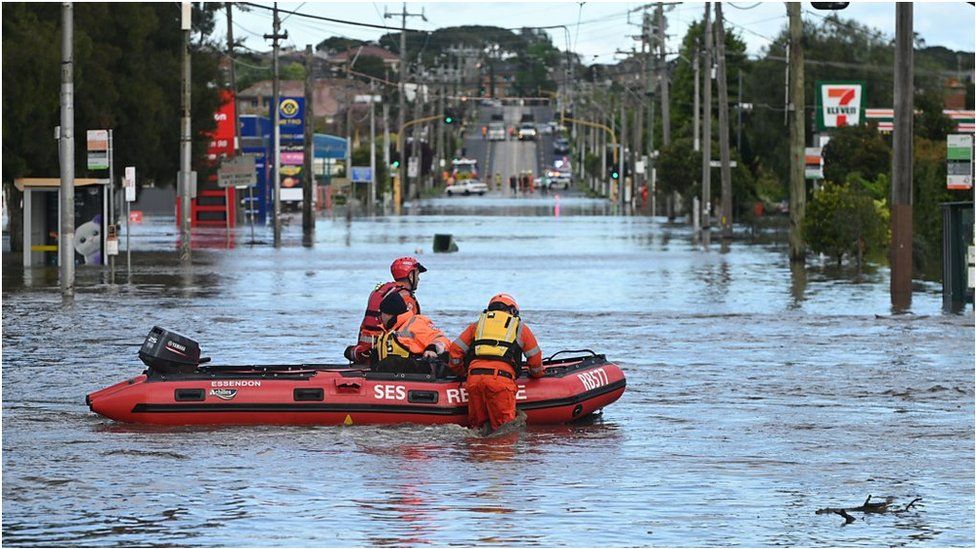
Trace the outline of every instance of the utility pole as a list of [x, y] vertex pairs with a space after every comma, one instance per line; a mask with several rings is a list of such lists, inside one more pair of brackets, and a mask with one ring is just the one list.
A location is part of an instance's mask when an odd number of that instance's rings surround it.
[[791, 262], [804, 263], [806, 251], [802, 233], [802, 225], [805, 214], [806, 194], [804, 174], [805, 160], [804, 142], [805, 134], [804, 60], [802, 44], [802, 34], [801, 3], [790, 1], [787, 5], [790, 37], [789, 48], [789, 81], [790, 101], [788, 109], [790, 120], [790, 227], [789, 239]]
[[740, 66], [738, 73], [738, 97], [737, 116], [738, 120], [737, 125], [737, 150], [741, 158], [742, 152], [741, 154], [742, 144], [741, 140], [742, 134], [742, 112], [743, 108], [742, 103], [742, 70]]
[[182, 263], [189, 263], [191, 259], [190, 234], [191, 230], [191, 183], [192, 179], [191, 168], [191, 64], [189, 49], [191, 26], [192, 6], [191, 2], [183, 2], [181, 26], [183, 37], [181, 53], [182, 63], [181, 102], [181, 139], [180, 143], [181, 215], [180, 223], [181, 241], [181, 251], [180, 258]]
[[626, 121], [627, 117], [626, 110], [626, 91], [621, 96], [621, 118], [619, 168], [618, 186], [620, 205], [623, 206], [626, 204], [625, 195], [625, 186], [626, 177], [625, 173], [626, 143]]
[[890, 295], [893, 309], [903, 311], [911, 307], [912, 291], [913, 184], [913, 97], [914, 93], [913, 78], [913, 7], [911, 3], [897, 3], [896, 8], [896, 40], [894, 82], [894, 115], [892, 168], [891, 263]]
[[[407, 11], [405, 1], [401, 13], [384, 13], [384, 18], [390, 18], [401, 15], [401, 30], [400, 39], [398, 87], [399, 92], [398, 105], [398, 144], [397, 149], [400, 153], [400, 164], [396, 184], [400, 188], [406, 179], [407, 171], [407, 163], [404, 158], [405, 150], [405, 137], [402, 130], [405, 123], [406, 100], [405, 93], [405, 85], [407, 73], [406, 28], [406, 17], [421, 17], [426, 22], [426, 18], [423, 12], [419, 14], [412, 14]], [[402, 201], [402, 193], [395, 191], [394, 196], [397, 201]], [[401, 204], [397, 203], [394, 207], [394, 211], [399, 213]]]
[[724, 24], [722, 14], [722, 2], [716, 2], [715, 9], [715, 29], [716, 51], [718, 67], [717, 74], [719, 125], [719, 138], [721, 169], [721, 202], [722, 206], [721, 225], [723, 240], [730, 240], [732, 236], [732, 192], [729, 141], [728, 99], [726, 71]]
[[701, 52], [696, 48], [693, 54], [694, 88], [693, 139], [693, 147], [695, 152], [700, 151], [700, 113], [701, 109], [700, 102], [700, 58]]
[[306, 75], [304, 89], [305, 102], [303, 126], [304, 130], [303, 189], [302, 212], [303, 246], [311, 246], [314, 239], [314, 227], [315, 223], [312, 206], [314, 177], [313, 168], [314, 143], [313, 138], [313, 81], [312, 72], [313, 68], [312, 45], [307, 43], [305, 50], [305, 63]]
[[287, 32], [280, 34], [280, 19], [276, 1], [273, 13], [273, 31], [271, 35], [265, 34], [263, 38], [273, 40], [273, 55], [272, 59], [273, 77], [272, 105], [273, 111], [273, 190], [273, 217], [274, 247], [280, 247], [281, 241], [280, 160], [281, 153], [280, 146], [280, 93], [279, 70], [279, 40], [288, 38]]
[[711, 92], [712, 84], [711, 80], [712, 62], [711, 50], [712, 44], [711, 3], [705, 2], [705, 22], [704, 39], [705, 43], [704, 64], [704, 78], [703, 109], [702, 116], [703, 120], [702, 147], [702, 176], [701, 229], [707, 245], [709, 239], [711, 200], [711, 170], [710, 166], [711, 156], [711, 121], [712, 107]]
[[[226, 2], [227, 26], [228, 54], [230, 60], [230, 85], [234, 100], [234, 139], [233, 156], [241, 155], [240, 124], [240, 106], [238, 95], [236, 76], [236, 62], [234, 58], [234, 51], [235, 45], [233, 35], [232, 2]], [[247, 211], [250, 212], [249, 218], [251, 231], [251, 242], [255, 242], [254, 235], [254, 215], [253, 186], [248, 186], [248, 192]]]
[[[62, 296], [70, 298], [74, 293], [74, 228], [75, 224], [74, 211], [74, 183], [75, 175], [73, 59], [73, 4], [65, 1], [62, 5], [62, 46], [60, 124], [60, 221], [59, 247], [60, 263], [60, 285]], [[23, 254], [30, 254], [31, 250], [25, 249]]]
[[657, 35], [657, 45], [659, 49], [659, 58], [658, 62], [659, 72], [658, 80], [660, 88], [660, 99], [662, 115], [662, 146], [667, 147], [670, 143], [671, 132], [670, 121], [669, 78], [666, 62], [666, 37], [665, 32], [667, 24], [662, 3], [658, 3], [657, 10], [657, 23], [656, 27]]
[[375, 212], [377, 180], [376, 177], [376, 137], [375, 114], [375, 82], [371, 81], [370, 84], [369, 107], [370, 131], [370, 173], [371, 173], [369, 185], [367, 211], [368, 215], [372, 216]]

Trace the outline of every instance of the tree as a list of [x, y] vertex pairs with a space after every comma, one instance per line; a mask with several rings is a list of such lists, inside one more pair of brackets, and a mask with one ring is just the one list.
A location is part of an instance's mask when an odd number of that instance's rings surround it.
[[837, 183], [846, 181], [849, 175], [856, 172], [866, 179], [871, 180], [877, 179], [879, 174], [889, 174], [891, 169], [891, 149], [873, 125], [840, 127], [833, 132], [829, 143], [823, 148], [824, 176], [826, 180]]
[[657, 189], [666, 194], [674, 192], [685, 195], [700, 187], [699, 183], [701, 172], [701, 153], [693, 150], [692, 140], [688, 138], [673, 139], [670, 145], [661, 149], [656, 166], [658, 177]]
[[884, 200], [876, 200], [859, 188], [861, 182], [856, 180], [851, 183], [839, 183], [826, 182], [819, 191], [815, 192], [808, 206], [802, 230], [804, 238], [812, 250], [836, 259], [839, 266], [845, 254], [856, 256], [858, 268], [862, 265], [865, 253], [883, 251], [890, 240], [889, 222], [890, 214]]

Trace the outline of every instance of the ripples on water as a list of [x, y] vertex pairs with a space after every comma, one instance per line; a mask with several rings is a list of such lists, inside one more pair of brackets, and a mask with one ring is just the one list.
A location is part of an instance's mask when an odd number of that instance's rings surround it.
[[[889, 316], [886, 268], [856, 276], [813, 261], [805, 271], [791, 272], [782, 245], [736, 242], [729, 254], [696, 248], [686, 227], [645, 218], [604, 216], [601, 202], [564, 199], [557, 219], [548, 200], [513, 201], [428, 201], [420, 215], [372, 221], [319, 219], [314, 249], [301, 248], [297, 222], [286, 230], [284, 249], [245, 246], [250, 231], [238, 231], [235, 250], [196, 249], [193, 269], [180, 269], [171, 251], [177, 236], [169, 221], [155, 219], [134, 231], [135, 271], [130, 284], [109, 285], [100, 271], [80, 270], [75, 303], [62, 307], [55, 273], [41, 269], [24, 276], [14, 260], [3, 258], [3, 543], [11, 546], [112, 545], [332, 546], [336, 545], [749, 546], [972, 546], [974, 542], [973, 315], [942, 315], [938, 287], [924, 286], [916, 293], [912, 315]], [[628, 392], [590, 425], [536, 427], [508, 440], [479, 440], [458, 426], [161, 428], [117, 424], [92, 415], [82, 403], [86, 393], [141, 371], [134, 352], [154, 323], [192, 335], [218, 363], [336, 361], [355, 333], [367, 292], [386, 277], [389, 260], [421, 249], [427, 268], [419, 293], [424, 310], [452, 337], [500, 290], [517, 296], [545, 351], [588, 346], [619, 362], [628, 374]], [[840, 517], [813, 514], [818, 507], [859, 506], [867, 495], [894, 496], [899, 505], [921, 496], [919, 507], [901, 515], [869, 515], [844, 528]], [[432, 235], [453, 232], [462, 252], [448, 255], [429, 254]], [[205, 245], [224, 241], [220, 231], [196, 236]]]

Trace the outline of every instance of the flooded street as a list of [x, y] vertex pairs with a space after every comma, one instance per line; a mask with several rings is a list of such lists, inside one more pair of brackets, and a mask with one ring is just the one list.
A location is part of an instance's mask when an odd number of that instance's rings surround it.
[[[314, 247], [302, 247], [300, 216], [285, 228], [283, 249], [272, 249], [270, 230], [257, 229], [262, 245], [250, 246], [247, 226], [236, 229], [230, 250], [223, 230], [197, 231], [192, 268], [181, 268], [175, 251], [179, 233], [171, 218], [150, 218], [133, 229], [133, 274], [126, 277], [123, 254], [114, 285], [103, 270], [79, 268], [74, 304], [62, 305], [55, 268], [24, 273], [19, 256], [3, 255], [3, 544], [13, 546], [401, 546], [405, 545], [672, 546], [970, 546], [974, 545], [974, 319], [971, 306], [959, 315], [941, 312], [941, 285], [918, 283], [911, 314], [891, 315], [888, 268], [872, 268], [861, 275], [815, 259], [791, 272], [783, 238], [735, 241], [729, 253], [696, 244], [689, 226], [649, 217], [615, 215], [606, 202], [575, 197], [486, 198], [426, 200], [399, 218], [318, 218]], [[451, 339], [474, 319], [494, 293], [515, 295], [546, 356], [563, 349], [593, 349], [621, 365], [627, 377], [627, 392], [590, 424], [529, 428], [515, 440], [479, 440], [459, 426], [163, 428], [118, 424], [88, 411], [85, 394], [140, 373], [137, 348], [154, 324], [191, 336], [217, 364], [340, 362], [344, 347], [354, 342], [369, 291], [388, 278], [391, 259], [415, 254], [427, 268], [417, 293], [424, 310]], [[905, 513], [862, 514], [845, 527], [840, 516], [814, 514], [821, 507], [859, 507], [868, 495], [903, 506], [915, 498], [923, 499]], [[431, 243], [437, 233], [453, 233], [460, 252], [433, 255]]]

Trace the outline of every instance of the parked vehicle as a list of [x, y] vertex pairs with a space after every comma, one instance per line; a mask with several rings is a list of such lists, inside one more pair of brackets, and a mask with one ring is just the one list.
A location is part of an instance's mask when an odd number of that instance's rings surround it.
[[462, 195], [466, 196], [472, 194], [485, 195], [488, 191], [487, 185], [479, 180], [473, 179], [457, 181], [456, 183], [445, 188], [445, 193], [449, 196]]

